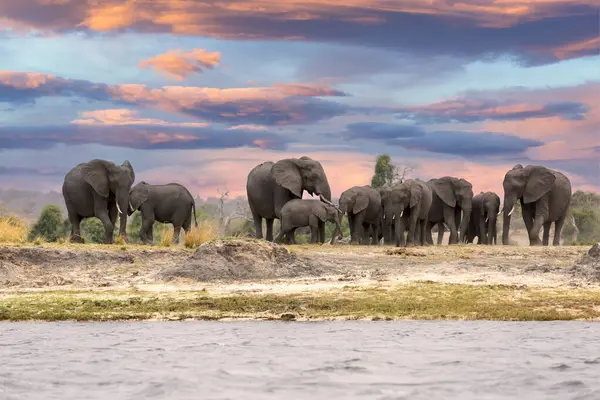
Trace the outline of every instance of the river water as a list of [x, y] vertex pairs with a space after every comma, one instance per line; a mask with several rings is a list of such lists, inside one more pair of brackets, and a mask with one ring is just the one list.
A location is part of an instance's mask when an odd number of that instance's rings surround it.
[[405, 321], [399, 322], [168, 322], [102, 323], [0, 323], [0, 400], [20, 399], [253, 399], [462, 399], [600, 399], [600, 324], [578, 322], [541, 322], [537, 323]]

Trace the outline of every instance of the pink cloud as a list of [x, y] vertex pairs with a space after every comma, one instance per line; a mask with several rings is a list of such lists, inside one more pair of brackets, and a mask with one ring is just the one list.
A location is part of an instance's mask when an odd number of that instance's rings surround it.
[[198, 48], [187, 52], [180, 49], [167, 51], [168, 52], [140, 62], [139, 67], [143, 69], [153, 69], [161, 73], [168, 78], [172, 78], [181, 81], [195, 73], [202, 73], [206, 69], [213, 69], [220, 64], [221, 56], [221, 52], [209, 52], [203, 49]]

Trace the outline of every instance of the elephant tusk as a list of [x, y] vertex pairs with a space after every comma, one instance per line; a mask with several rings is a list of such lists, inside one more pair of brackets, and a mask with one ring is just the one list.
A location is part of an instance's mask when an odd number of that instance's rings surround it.
[[511, 216], [512, 212], [513, 213], [515, 206], [514, 204], [511, 210], [508, 214], [508, 216]]
[[131, 210], [131, 211], [135, 211], [135, 210], [130, 202], [129, 201], [129, 206]]
[[118, 203], [117, 201], [116, 205], [119, 213], [122, 214], [123, 214], [123, 213], [120, 208]]
[[402, 210], [399, 216], [400, 217], [404, 216], [403, 215], [403, 210]]
[[501, 215], [503, 211], [503, 207], [501, 207], [497, 215], [500, 216]]
[[486, 224], [488, 222], [489, 218], [490, 217], [486, 217], [485, 222]]

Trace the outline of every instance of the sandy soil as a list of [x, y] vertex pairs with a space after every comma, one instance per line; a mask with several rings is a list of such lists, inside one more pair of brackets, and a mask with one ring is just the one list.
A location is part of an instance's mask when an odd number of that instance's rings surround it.
[[181, 247], [167, 248], [140, 246], [60, 245], [23, 246], [5, 245], [0, 247], [0, 295], [16, 291], [73, 290], [96, 290], [134, 289], [145, 291], [167, 292], [205, 289], [224, 294], [249, 292], [268, 293], [289, 293], [325, 290], [347, 286], [387, 286], [419, 281], [472, 284], [556, 287], [600, 287], [600, 264], [597, 258], [587, 257], [588, 247], [563, 246], [551, 247], [462, 245], [458, 246], [432, 246], [416, 248], [398, 248], [386, 246], [314, 245], [279, 246], [264, 241], [228, 239], [205, 244], [195, 251]]

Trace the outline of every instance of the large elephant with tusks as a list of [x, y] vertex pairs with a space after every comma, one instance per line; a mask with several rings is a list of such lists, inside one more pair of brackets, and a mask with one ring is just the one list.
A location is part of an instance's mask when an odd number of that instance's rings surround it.
[[131, 208], [129, 199], [130, 189], [135, 179], [135, 174], [132, 166], [127, 160], [120, 165], [101, 159], [95, 159], [88, 162], [79, 164], [69, 171], [66, 175], [63, 182], [62, 191], [68, 213], [68, 217], [71, 224], [71, 242], [83, 243], [80, 231], [80, 224], [83, 219], [91, 217], [98, 217], [105, 228], [105, 244], [113, 243], [113, 230], [118, 215], [120, 220], [119, 236], [126, 238], [127, 213]]
[[[289, 200], [302, 198], [305, 189], [309, 194], [321, 196], [331, 203], [331, 189], [323, 167], [319, 161], [304, 156], [299, 158], [289, 158], [280, 160], [276, 162], [263, 162], [252, 169], [247, 178], [247, 197], [254, 221], [257, 238], [263, 238], [262, 219], [266, 219], [266, 240], [273, 241], [273, 219], [281, 219], [281, 209]], [[325, 237], [325, 229], [323, 224], [319, 229], [319, 237]]]
[[562, 173], [540, 166], [529, 165], [524, 167], [519, 163], [506, 173], [503, 183], [504, 192], [503, 219], [503, 245], [509, 244], [509, 230], [511, 217], [516, 200], [520, 201], [522, 208], [522, 215], [528, 233], [531, 246], [540, 245], [539, 232], [543, 226], [543, 245], [547, 246], [549, 242], [549, 234], [551, 223], [555, 223], [555, 230], [553, 242], [554, 247], [559, 245], [561, 231], [571, 202], [572, 190], [570, 180]]

